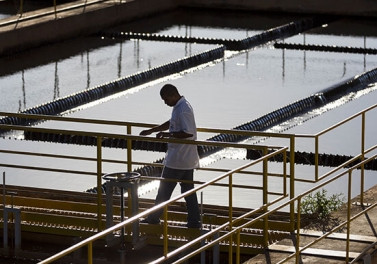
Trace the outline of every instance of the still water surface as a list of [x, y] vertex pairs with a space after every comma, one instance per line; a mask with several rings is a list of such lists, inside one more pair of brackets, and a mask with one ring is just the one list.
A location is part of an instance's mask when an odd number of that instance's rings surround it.
[[[369, 70], [377, 68], [377, 57], [373, 55], [336, 53], [276, 49], [271, 44], [241, 52], [227, 52], [224, 59], [190, 71], [147, 84], [69, 112], [67, 116], [149, 123], [161, 123], [169, 118], [171, 110], [159, 99], [159, 89], [164, 82], [174, 83], [194, 107], [198, 127], [208, 127], [229, 129], [257, 118], [270, 112]], [[93, 36], [38, 49], [31, 54], [21, 54], [13, 58], [3, 58], [1, 63], [10, 65], [0, 70], [0, 91], [6, 100], [0, 100], [0, 111], [16, 112], [144, 70], [213, 48], [213, 45], [189, 44], [134, 40], [115, 41]], [[268, 28], [286, 23], [288, 19], [283, 17], [281, 20], [273, 19], [263, 25], [259, 24], [254, 29], [249, 27], [207, 26], [192, 24], [172, 24], [156, 29], [155, 33], [187, 36], [241, 39], [259, 33]], [[64, 175], [6, 169], [8, 183], [21, 185], [82, 191], [95, 186], [97, 179], [74, 175]], [[350, 33], [344, 34], [336, 33], [342, 22], [331, 25], [282, 40], [287, 43], [315, 44], [360, 47], [377, 47], [377, 37], [368, 33], [363, 35]], [[316, 133], [321, 124], [332, 124], [373, 104], [376, 100], [376, 93], [372, 87], [368, 94], [345, 104], [340, 104], [332, 110], [313, 118], [309, 117], [301, 123], [292, 119], [292, 133]], [[32, 151], [36, 148], [50, 152], [59, 151], [95, 157], [95, 148], [32, 142], [7, 137], [1, 140], [1, 147]], [[222, 154], [215, 156], [216, 166], [232, 168], [244, 162], [242, 154]], [[323, 150], [325, 152], [356, 155], [358, 151], [355, 146], [338, 148], [333, 136], [326, 139]], [[53, 166], [58, 168], [67, 166], [73, 169], [95, 171], [97, 164], [90, 162], [75, 162], [63, 160]], [[260, 202], [260, 193], [239, 191], [239, 206], [244, 206], [244, 200], [253, 205]], [[163, 157], [162, 153], [148, 153], [135, 151], [134, 159], [150, 162]], [[210, 191], [204, 194], [206, 204], [223, 200], [221, 192]], [[81, 126], [47, 122], [39, 126], [67, 129], [87, 129]], [[124, 150], [108, 149], [104, 151], [104, 157], [121, 159], [126, 155]], [[124, 165], [104, 164], [103, 172], [124, 171]], [[50, 163], [41, 159], [27, 158], [16, 162], [37, 165]], [[298, 166], [301, 178], [312, 175], [313, 168]], [[203, 181], [217, 175], [197, 171], [197, 179]], [[114, 133], [123, 133], [125, 128], [95, 128]], [[281, 189], [281, 179], [271, 182], [271, 188]], [[3, 162], [14, 162], [14, 157], [1, 154]], [[259, 182], [254, 178], [241, 178], [240, 183]], [[127, 30], [131, 25], [122, 25], [109, 30]], [[374, 128], [370, 126], [368, 138], [373, 141]], [[375, 180], [368, 180], [367, 185], [371, 186], [377, 183]], [[209, 138], [208, 134], [199, 134], [200, 139]], [[305, 151], [309, 144], [299, 142]], [[56, 51], [64, 51], [61, 57], [56, 56]], [[309, 188], [300, 184], [299, 189]], [[350, 135], [345, 134], [341, 142]], [[146, 195], [155, 196], [153, 191]], [[29, 58], [36, 58], [35, 62]]]

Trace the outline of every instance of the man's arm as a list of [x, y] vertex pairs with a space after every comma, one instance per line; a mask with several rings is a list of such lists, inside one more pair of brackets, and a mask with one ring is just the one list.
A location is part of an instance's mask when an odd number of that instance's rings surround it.
[[194, 135], [185, 132], [183, 131], [177, 131], [175, 132], [165, 132], [163, 136], [161, 137], [181, 138], [179, 139], [182, 139], [191, 137]]
[[170, 125], [170, 121], [166, 121], [166, 122], [158, 126], [153, 127], [149, 129], [144, 130], [140, 132], [140, 135], [147, 136], [145, 135], [149, 135], [153, 133], [163, 131], [168, 130]]

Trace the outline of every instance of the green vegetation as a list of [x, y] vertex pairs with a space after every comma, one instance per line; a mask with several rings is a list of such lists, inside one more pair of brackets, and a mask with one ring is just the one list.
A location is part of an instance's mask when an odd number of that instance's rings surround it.
[[329, 197], [327, 196], [327, 192], [324, 188], [314, 194], [310, 194], [304, 198], [301, 204], [301, 212], [309, 222], [309, 223], [313, 228], [318, 229], [325, 231], [329, 230], [335, 226], [339, 223], [338, 219], [331, 216], [331, 213], [339, 209], [343, 205], [344, 201], [343, 194], [334, 194]]

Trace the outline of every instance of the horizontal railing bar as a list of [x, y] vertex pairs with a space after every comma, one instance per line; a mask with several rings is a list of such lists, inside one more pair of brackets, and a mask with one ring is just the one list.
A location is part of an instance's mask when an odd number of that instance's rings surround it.
[[42, 171], [58, 172], [63, 173], [84, 174], [83, 175], [97, 176], [97, 173], [95, 172], [91, 172], [72, 170], [57, 169], [51, 168], [45, 168], [30, 166], [20, 165], [8, 164], [4, 164], [0, 163], [0, 167], [16, 168], [23, 169], [33, 170]]
[[57, 134], [68, 134], [89, 136], [105, 138], [115, 138], [135, 140], [141, 140], [153, 142], [160, 142], [175, 143], [195, 145], [215, 146], [225, 148], [235, 148], [258, 149], [268, 148], [277, 149], [282, 148], [278, 146], [261, 146], [249, 144], [224, 142], [204, 140], [175, 139], [167, 138], [162, 139], [154, 137], [146, 136], [127, 135], [106, 133], [100, 132], [91, 132], [72, 130], [63, 130], [44, 128], [28, 127], [16, 125], [9, 125], [1, 124], [0, 129], [11, 130], [15, 130], [37, 132], [47, 132]]
[[330, 128], [325, 129], [320, 132], [316, 134], [316, 136], [320, 136], [336, 128], [345, 123], [362, 115], [362, 114], [367, 112], [375, 108], [377, 108], [377, 104], [376, 104], [357, 113], [349, 117], [344, 120], [341, 121], [334, 125], [329, 127]]
[[[9, 116], [27, 119], [27, 118], [36, 119], [51, 120], [64, 122], [85, 123], [107, 125], [123, 126], [142, 127], [152, 127], [157, 125], [137, 122], [115, 121], [104, 120], [98, 119], [76, 118], [68, 117], [34, 114], [18, 113], [0, 112], [0, 116]], [[198, 127], [197, 130], [199, 132], [232, 134], [239, 135], [263, 137], [277, 137], [276, 133], [259, 131], [254, 131], [231, 129], [202, 128]], [[288, 139], [295, 136], [294, 134], [278, 134], [278, 138], [286, 138]]]

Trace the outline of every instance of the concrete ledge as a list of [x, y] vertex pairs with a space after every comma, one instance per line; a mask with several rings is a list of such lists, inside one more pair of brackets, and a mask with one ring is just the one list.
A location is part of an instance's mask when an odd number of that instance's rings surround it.
[[[170, 10], [177, 7], [171, 0], [158, 1], [138, 0], [132, 0], [126, 2], [112, 1], [108, 1], [78, 9], [68, 10], [64, 12], [59, 12], [56, 18], [52, 8], [36, 11], [39, 12], [49, 12], [51, 14], [28, 20], [21, 20], [17, 23], [12, 23], [0, 28], [0, 56], [7, 55], [49, 43], [57, 42], [82, 35], [87, 35], [98, 31], [109, 26], [129, 21], [146, 16]], [[24, 13], [22, 18], [34, 16], [36, 12]], [[17, 20], [19, 17], [12, 17], [2, 21]], [[76, 4], [85, 3], [85, 1], [78, 1], [70, 4]], [[58, 6], [58, 10], [63, 7]]]
[[265, 0], [261, 1], [255, 0], [208, 0], [204, 1], [200, 0], [186, 0], [185, 4], [186, 6], [215, 8], [227, 9], [246, 10], [287, 13], [310, 14], [342, 15], [349, 16], [356, 16], [377, 17], [377, 1], [371, 0], [360, 0], [356, 1], [352, 0], [285, 0]]
[[[143, 17], [172, 10], [178, 7], [186, 7], [215, 8], [254, 11], [279, 12], [283, 13], [287, 12], [301, 14], [329, 14], [354, 16], [377, 17], [377, 1], [371, 0], [359, 0], [356, 5], [354, 0], [331, 0], [327, 1], [323, 0], [265, 0], [261, 1], [257, 0], [208, 0], [204, 1], [200, 0], [158, 0], [154, 1], [146, 0], [136, 0], [118, 1], [112, 0], [108, 1], [60, 12], [55, 17], [54, 8], [39, 10], [34, 12], [24, 13], [21, 18], [15, 16], [0, 21], [0, 56], [4, 56], [47, 44], [57, 42], [82, 35], [87, 35], [116, 24], [127, 22]], [[66, 4], [58, 7], [58, 10], [65, 7], [87, 3], [87, 5], [90, 1], [81, 0], [76, 2]], [[49, 12], [48, 15], [36, 17], [25, 21], [24, 18], [35, 16], [44, 12]]]

